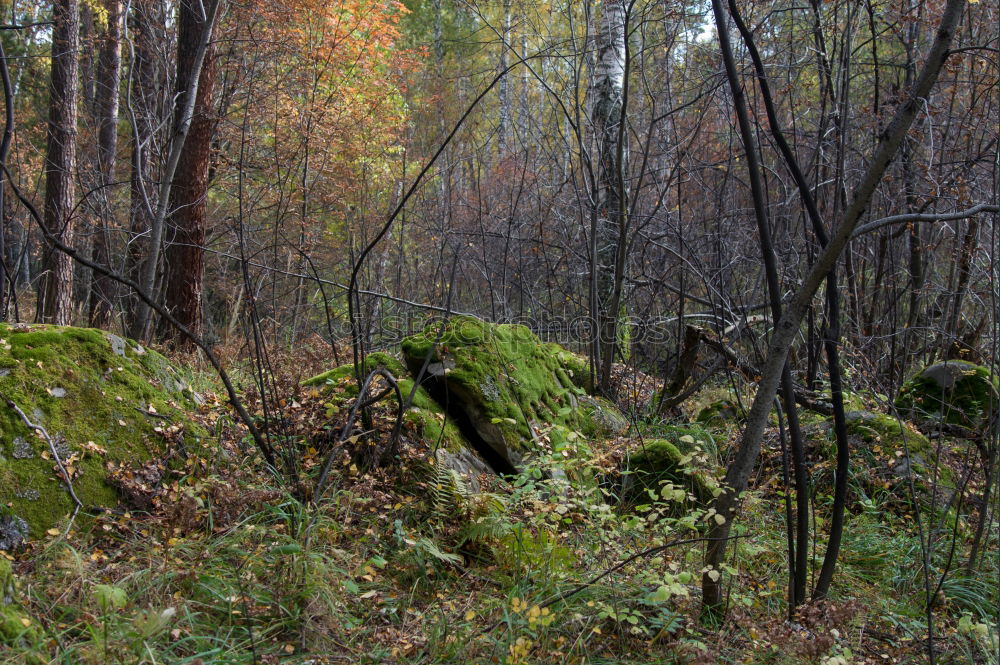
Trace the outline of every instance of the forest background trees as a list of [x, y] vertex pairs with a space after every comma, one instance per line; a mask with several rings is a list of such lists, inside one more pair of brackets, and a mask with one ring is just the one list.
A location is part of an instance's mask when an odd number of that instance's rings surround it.
[[[2, 205], [3, 317], [97, 325], [186, 347], [192, 342], [119, 282], [72, 262], [48, 243], [20, 199], [39, 204], [46, 232], [131, 281], [208, 344], [294, 345], [310, 337], [376, 349], [444, 311], [468, 312], [499, 322], [522, 321], [541, 335], [591, 355], [594, 380], [607, 395], [618, 392], [611, 365], [619, 361], [664, 380], [663, 413], [708, 378], [753, 385], [765, 372], [771, 335], [784, 310], [803, 306], [789, 338], [781, 392], [793, 440], [796, 396], [842, 383], [891, 397], [910, 373], [934, 360], [956, 358], [996, 363], [999, 64], [996, 0], [957, 4], [934, 0], [688, 3], [637, 0], [562, 2], [423, 0], [392, 1], [64, 0], [2, 2], [7, 127]], [[836, 253], [825, 291], [792, 299], [868, 182], [844, 251]], [[897, 117], [911, 115], [875, 178], [871, 169]], [[936, 38], [942, 61], [933, 81], [912, 98]], [[809, 539], [805, 493], [799, 491], [799, 576]], [[696, 362], [702, 344], [722, 349], [724, 362]], [[938, 39], [939, 24], [950, 12], [957, 22], [949, 44]], [[804, 599], [804, 576], [793, 585]]]

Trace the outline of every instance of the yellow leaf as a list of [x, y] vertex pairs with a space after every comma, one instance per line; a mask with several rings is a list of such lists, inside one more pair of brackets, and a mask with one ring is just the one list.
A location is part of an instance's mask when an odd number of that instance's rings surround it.
[[476, 617], [476, 612], [472, 610], [470, 610], [465, 613], [464, 617], [466, 621], [470, 621]]
[[20, 620], [23, 626], [28, 628], [31, 624], [31, 623], [30, 619], [22, 617]]
[[58, 536], [60, 532], [58, 529], [54, 528], [49, 528], [46, 533], [51, 536]]

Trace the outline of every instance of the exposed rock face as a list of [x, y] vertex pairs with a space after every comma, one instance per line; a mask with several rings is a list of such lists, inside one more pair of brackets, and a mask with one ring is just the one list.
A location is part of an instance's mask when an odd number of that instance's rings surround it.
[[[479, 491], [479, 475], [490, 471], [490, 467], [465, 438], [454, 420], [446, 418], [444, 411], [423, 387], [418, 387], [414, 394], [413, 403], [404, 416], [404, 427], [414, 432], [433, 452], [435, 464], [453, 470], [462, 475], [467, 486], [473, 491]], [[334, 369], [304, 381], [303, 386], [320, 388], [325, 391], [342, 385], [343, 391], [338, 396], [330, 395], [334, 402], [342, 402], [357, 396], [358, 388], [353, 379], [354, 371], [352, 363]], [[386, 352], [375, 352], [368, 355], [365, 362], [364, 374], [381, 366], [396, 377], [405, 400], [413, 388], [413, 380], [408, 377], [406, 368], [399, 359]]]
[[991, 421], [998, 403], [998, 379], [991, 376], [988, 368], [958, 359], [931, 364], [903, 385], [894, 405], [907, 417], [922, 420], [937, 421], [979, 430]]
[[153, 428], [174, 424], [184, 425], [189, 436], [197, 433], [185, 420], [184, 408], [192, 408], [194, 395], [183, 376], [161, 355], [99, 330], [41, 325], [11, 327], [0, 323], [0, 505], [10, 505], [8, 516], [0, 520], [0, 539], [11, 543], [26, 524], [30, 537], [37, 537], [73, 510], [73, 503], [58, 473], [49, 443], [28, 426], [8, 401], [18, 407], [31, 422], [46, 429], [85, 509], [117, 506], [118, 492], [106, 482], [105, 464], [112, 462], [131, 464], [146, 461], [159, 452], [163, 438]]
[[628, 422], [615, 407], [605, 400], [587, 395], [585, 391], [585, 362], [556, 344], [543, 343], [525, 326], [489, 324], [476, 318], [461, 316], [442, 324], [430, 325], [425, 331], [404, 340], [401, 348], [411, 373], [417, 375], [426, 360], [430, 359], [422, 385], [458, 422], [472, 442], [497, 471], [519, 470], [531, 455], [547, 452], [563, 453], [567, 456], [587, 453], [585, 440], [591, 437], [614, 436], [627, 430]]

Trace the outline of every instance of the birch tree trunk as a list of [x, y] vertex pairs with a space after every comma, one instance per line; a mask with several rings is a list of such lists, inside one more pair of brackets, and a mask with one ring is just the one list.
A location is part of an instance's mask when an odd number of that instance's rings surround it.
[[[75, 197], [77, 90], [79, 82], [77, 49], [79, 37], [79, 0], [56, 0], [53, 10], [52, 54], [47, 149], [45, 164], [46, 183], [44, 207], [44, 222], [47, 230], [64, 244], [72, 245], [74, 232], [72, 213]], [[71, 324], [73, 305], [73, 265], [70, 257], [50, 246], [43, 253], [43, 273], [39, 287], [40, 303], [38, 310], [39, 321], [64, 325]]]
[[[499, 83], [499, 92], [498, 150], [501, 158], [509, 152], [509, 137], [511, 121], [511, 99], [509, 78], [505, 75]], [[502, 32], [501, 37], [501, 50], [498, 68], [498, 72], [504, 72], [508, 66], [508, 49], [510, 45], [511, 15], [511, 0], [503, 0]]]
[[597, 165], [594, 199], [596, 217], [592, 230], [592, 282], [595, 287], [591, 309], [596, 329], [593, 357], [598, 367], [598, 382], [602, 392], [610, 389], [610, 372], [617, 340], [618, 308], [616, 294], [620, 287], [620, 253], [624, 239], [622, 231], [626, 216], [623, 169], [627, 154], [622, 122], [625, 98], [626, 43], [625, 39], [626, 11], [624, 0], [606, 0], [602, 3], [599, 21], [595, 34], [596, 57], [591, 85], [591, 119]]

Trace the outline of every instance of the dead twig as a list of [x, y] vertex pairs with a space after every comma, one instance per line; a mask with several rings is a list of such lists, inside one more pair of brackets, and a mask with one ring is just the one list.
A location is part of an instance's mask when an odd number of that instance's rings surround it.
[[47, 442], [49, 449], [60, 472], [65, 486], [75, 505], [64, 535], [68, 532], [76, 516], [83, 505], [75, 492], [70, 475], [63, 464], [53, 440], [45, 428], [38, 424], [33, 423], [17, 404], [7, 396], [3, 395], [6, 405], [17, 413], [28, 428], [41, 434]]

